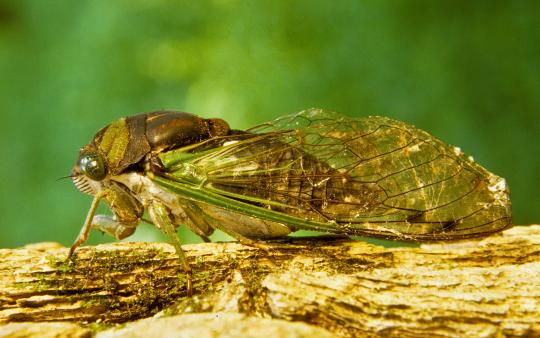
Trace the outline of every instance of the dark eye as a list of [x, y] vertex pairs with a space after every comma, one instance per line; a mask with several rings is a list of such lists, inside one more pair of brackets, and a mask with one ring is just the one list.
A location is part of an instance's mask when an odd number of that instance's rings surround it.
[[93, 180], [99, 181], [106, 177], [106, 168], [102, 156], [97, 153], [87, 153], [80, 158], [79, 163], [80, 168], [83, 173], [88, 177]]

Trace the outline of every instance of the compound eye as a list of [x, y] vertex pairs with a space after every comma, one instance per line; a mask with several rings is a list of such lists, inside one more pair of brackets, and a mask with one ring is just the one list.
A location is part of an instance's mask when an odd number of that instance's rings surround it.
[[107, 174], [105, 164], [101, 155], [97, 153], [87, 153], [80, 158], [79, 162], [79, 166], [82, 172], [89, 178], [96, 181], [99, 181], [105, 178], [106, 174]]

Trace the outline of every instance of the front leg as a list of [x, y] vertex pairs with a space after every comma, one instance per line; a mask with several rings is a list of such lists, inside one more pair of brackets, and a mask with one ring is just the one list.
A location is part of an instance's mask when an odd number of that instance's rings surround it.
[[[96, 228], [118, 239], [122, 239], [132, 234], [139, 222], [144, 212], [144, 208], [140, 202], [136, 199], [126, 187], [118, 183], [110, 182], [108, 187], [101, 190], [95, 195], [83, 226], [76, 240], [70, 249], [67, 260], [70, 260], [77, 248], [87, 240], [89, 233], [92, 228]], [[99, 215], [95, 216], [96, 209], [103, 198], [114, 213], [114, 217]]]
[[127, 224], [119, 222], [114, 216], [102, 215], [95, 215], [92, 222], [92, 227], [105, 233], [119, 240], [129, 237], [131, 235], [135, 232], [137, 224]]
[[79, 234], [71, 247], [66, 261], [70, 261], [76, 249], [87, 240], [90, 231], [92, 227], [92, 222], [97, 208], [101, 199], [105, 197], [108, 192], [107, 190], [103, 190], [96, 194], [93, 200], [89, 211], [86, 218], [85, 222], [82, 227]]
[[[118, 221], [113, 216], [103, 215], [95, 215], [92, 220], [90, 228], [93, 228], [103, 232], [119, 240], [126, 238], [133, 234], [135, 232], [137, 224], [125, 224]], [[78, 246], [86, 241], [88, 236], [88, 232], [81, 231], [81, 233], [70, 250], [70, 255], [69, 253], [68, 259], [70, 259], [73, 253]]]
[[154, 201], [148, 206], [149, 215], [153, 222], [168, 238], [171, 244], [174, 246], [179, 259], [180, 264], [183, 268], [186, 275], [187, 292], [188, 296], [191, 296], [193, 291], [192, 278], [192, 271], [186, 259], [185, 254], [182, 248], [181, 243], [176, 232], [176, 228], [171, 221], [170, 210], [160, 202]]

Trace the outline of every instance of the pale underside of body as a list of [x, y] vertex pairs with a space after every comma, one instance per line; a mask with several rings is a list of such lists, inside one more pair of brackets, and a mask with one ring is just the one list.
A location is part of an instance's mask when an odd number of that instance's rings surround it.
[[[147, 176], [139, 173], [128, 173], [116, 177], [115, 180], [127, 186], [130, 190], [136, 193], [141, 204], [147, 207], [155, 203], [160, 203], [169, 211], [171, 221], [176, 228], [182, 225], [188, 226], [190, 230], [202, 237], [207, 237], [211, 235], [215, 229], [221, 228], [225, 232], [234, 236], [236, 234], [249, 238], [258, 239], [268, 239], [285, 236], [295, 229], [292, 227], [288, 227], [287, 225], [261, 219], [246, 215], [230, 212], [226, 210], [183, 199], [176, 194], [157, 184]], [[161, 226], [152, 220], [157, 227]]]

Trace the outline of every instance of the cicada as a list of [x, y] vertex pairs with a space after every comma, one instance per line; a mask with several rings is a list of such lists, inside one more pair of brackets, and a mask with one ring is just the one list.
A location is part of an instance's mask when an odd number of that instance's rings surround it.
[[[490, 235], [511, 225], [511, 205], [505, 180], [489, 172], [456, 147], [449, 146], [431, 135], [408, 124], [385, 117], [352, 118], [320, 109], [310, 109], [263, 124], [244, 131], [231, 129], [223, 119], [204, 119], [184, 112], [162, 111], [140, 114], [120, 119], [101, 129], [87, 145], [82, 148], [71, 175], [76, 188], [95, 197], [82, 229], [70, 251], [70, 257], [78, 246], [85, 242], [92, 226], [121, 240], [133, 233], [146, 211], [151, 222], [167, 235], [177, 252], [181, 265], [189, 278], [187, 288], [191, 291], [191, 271], [175, 231], [182, 224], [206, 241], [215, 229], [220, 229], [243, 243], [252, 244], [262, 240], [285, 236], [297, 230], [308, 230], [352, 236], [371, 236], [402, 240], [423, 241], [455, 240]], [[96, 208], [102, 199], [110, 208], [113, 216], [95, 215]]]

